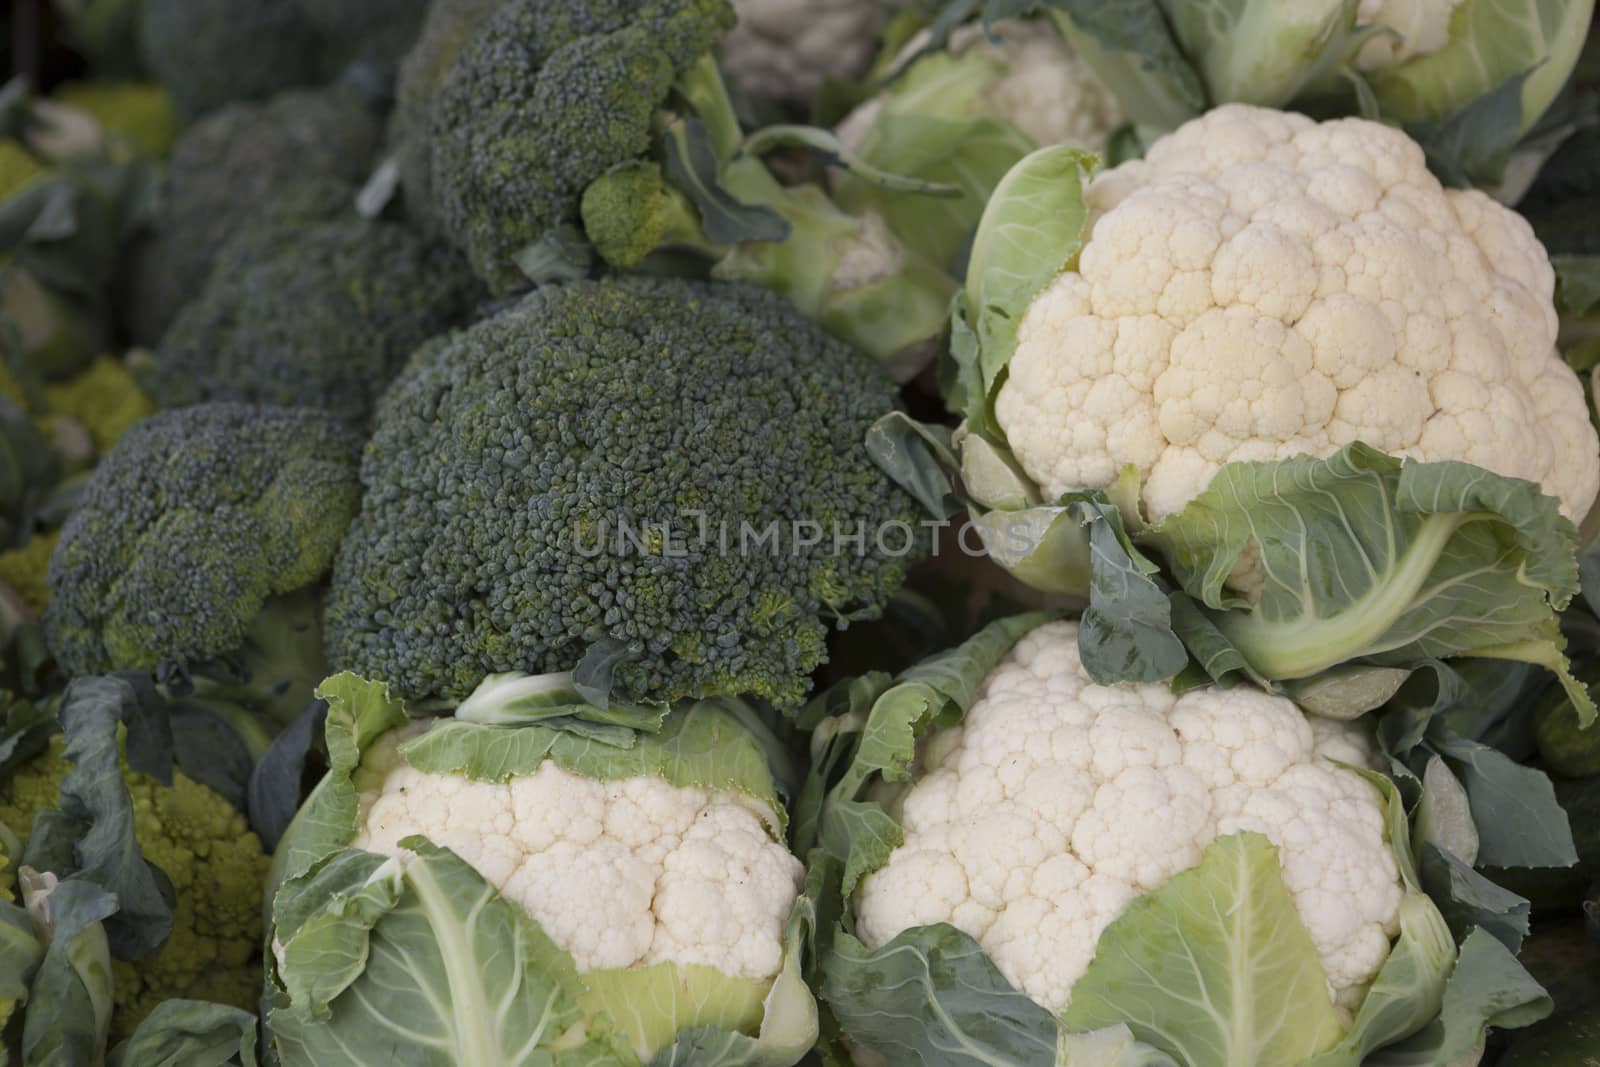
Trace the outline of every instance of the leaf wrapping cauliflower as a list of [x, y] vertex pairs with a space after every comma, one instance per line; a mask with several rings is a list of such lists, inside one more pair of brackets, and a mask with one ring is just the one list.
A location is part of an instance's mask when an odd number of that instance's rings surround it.
[[[1037, 146], [1071, 144], [1097, 149], [1124, 118], [1114, 93], [1048, 22], [1041, 20], [1007, 19], [990, 25], [970, 24], [959, 27], [950, 36], [945, 53], [965, 66], [978, 61], [994, 65], [994, 77], [977, 83], [982, 89], [963, 101], [947, 90], [945, 99], [926, 103], [931, 115], [944, 119], [952, 105], [959, 105], [960, 117], [991, 118], [1016, 128]], [[857, 107], [839, 124], [839, 139], [852, 148], [861, 146], [885, 106], [885, 96], [876, 97]], [[897, 66], [926, 47], [930, 36], [925, 32], [914, 37], [900, 52]]]
[[738, 978], [771, 979], [784, 963], [783, 931], [803, 882], [803, 866], [771, 834], [753, 805], [711, 790], [675, 786], [652, 776], [600, 782], [574, 774], [547, 760], [532, 773], [499, 783], [423, 771], [406, 764], [395, 748], [398, 731], [373, 751], [358, 777], [363, 826], [352, 847], [391, 856], [405, 856], [399, 841], [418, 833], [459, 856], [507, 898], [520, 905], [577, 964], [579, 972], [667, 963], [707, 965]]
[[1362, 26], [1373, 25], [1393, 32], [1376, 34], [1364, 43], [1357, 55], [1356, 64], [1360, 70], [1372, 70], [1437, 52], [1448, 43], [1451, 18], [1463, 0], [1361, 0], [1357, 12], [1357, 23]]
[[767, 98], [809, 102], [827, 79], [845, 80], [859, 76], [871, 60], [886, 11], [876, 0], [734, 0], [733, 5], [738, 21], [721, 43], [720, 58], [730, 80], [742, 91]]
[[1333, 1004], [1352, 1011], [1388, 956], [1405, 890], [1387, 838], [1381, 794], [1358, 774], [1332, 761], [1370, 761], [1371, 744], [1352, 723], [1312, 723], [1288, 700], [1247, 688], [1195, 690], [1175, 697], [1165, 684], [1097, 686], [1079, 660], [1076, 622], [1055, 622], [1031, 632], [989, 676], [961, 726], [931, 736], [919, 757], [925, 773], [898, 801], [905, 840], [857, 892], [858, 936], [875, 949], [907, 929], [946, 921], [975, 938], [1008, 981], [1055, 1014], [1065, 1011], [1075, 983], [1092, 961], [1101, 932], [1135, 900], [1200, 862], [1204, 848], [1221, 835], [1258, 831], [1277, 845], [1285, 884], [1321, 959]]
[[1555, 350], [1554, 276], [1547, 255], [1526, 221], [1478, 191], [1445, 190], [1427, 170], [1421, 149], [1400, 131], [1355, 118], [1319, 123], [1299, 115], [1229, 104], [1189, 123], [1153, 146], [1147, 157], [1100, 174], [1087, 190], [1088, 236], [1075, 268], [1061, 273], [1027, 308], [995, 411], [1019, 462], [1048, 495], [1111, 484], [1130, 465], [1143, 476], [1142, 501], [1157, 520], [1184, 507], [1226, 462], [1328, 455], [1356, 440], [1394, 455], [1430, 461], [1458, 460], [1540, 484], [1573, 520], [1583, 519], [1600, 489], [1600, 444], [1588, 420], [1583, 387]]

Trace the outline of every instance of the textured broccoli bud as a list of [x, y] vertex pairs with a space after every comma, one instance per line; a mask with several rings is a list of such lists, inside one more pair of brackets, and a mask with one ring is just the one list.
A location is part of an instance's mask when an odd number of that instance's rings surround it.
[[144, 63], [171, 91], [179, 116], [190, 121], [233, 101], [263, 98], [279, 90], [318, 81], [322, 72], [321, 39], [296, 0], [142, 0], [139, 34]]
[[[638, 700], [748, 694], [791, 706], [803, 697], [809, 672], [824, 660], [825, 619], [876, 615], [922, 550], [914, 504], [871, 462], [862, 440], [869, 425], [895, 405], [892, 385], [871, 362], [800, 315], [781, 296], [757, 288], [640, 277], [543, 289], [493, 317], [425, 347], [384, 397], [363, 466], [364, 503], [336, 562], [326, 619], [330, 662], [391, 683], [409, 699], [464, 698], [489, 672], [570, 670], [595, 649], [623, 654], [611, 680], [619, 695]], [[861, 546], [835, 544], [834, 530], [865, 533]], [[875, 535], [897, 521], [906, 528], [880, 548]], [[818, 542], [807, 545], [806, 522], [818, 523]], [[770, 529], [778, 540], [753, 543]]]
[[[48, 575], [50, 602], [44, 615], [47, 642], [63, 667], [74, 675], [123, 669], [149, 670], [168, 663], [199, 665], [228, 660], [254, 679], [250, 639], [261, 613], [284, 596], [317, 584], [326, 572], [360, 497], [356, 471], [362, 440], [344, 424], [322, 412], [212, 403], [159, 414], [131, 428], [98, 466], [62, 531]], [[274, 662], [261, 672], [263, 705], [281, 701], [296, 709], [320, 677], [319, 661], [294, 671]], [[283, 675], [298, 678], [298, 694], [284, 694]], [[301, 619], [307, 611], [290, 608]]]
[[356, 190], [337, 183], [319, 182], [295, 188], [272, 203], [259, 221], [243, 229], [223, 250], [203, 291], [176, 319], [141, 378], [161, 406], [172, 407], [213, 400], [321, 408], [353, 421], [365, 420], [377, 398], [417, 345], [460, 321], [483, 295], [466, 262], [451, 248], [429, 243], [401, 223], [359, 218], [351, 208]]
[[129, 269], [123, 272], [128, 289], [123, 298], [124, 326], [137, 344], [156, 345], [181, 309], [204, 285], [220, 247], [260, 211], [260, 205], [299, 181], [326, 178], [357, 183], [367, 174], [381, 134], [381, 124], [360, 95], [347, 90], [289, 90], [263, 103], [239, 104], [224, 109], [187, 129], [175, 146], [166, 173], [160, 206], [147, 234], [136, 246]]
[[694, 247], [709, 252], [713, 249], [703, 235], [696, 211], [681, 192], [664, 181], [660, 166], [652, 161], [638, 161], [615, 168], [589, 185], [582, 195], [581, 210], [586, 236], [607, 263], [620, 268], [631, 268], [662, 247]]
[[431, 191], [445, 228], [470, 257], [477, 272], [499, 292], [527, 284], [515, 262], [517, 253], [560, 223], [576, 218], [583, 188], [614, 166], [645, 154], [653, 142], [652, 120], [676, 79], [709, 54], [733, 17], [725, 0], [514, 0], [500, 8], [473, 36], [443, 78], [432, 110]]

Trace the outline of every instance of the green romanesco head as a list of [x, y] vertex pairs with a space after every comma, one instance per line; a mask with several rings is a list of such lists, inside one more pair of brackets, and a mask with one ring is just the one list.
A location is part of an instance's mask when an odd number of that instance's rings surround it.
[[50, 556], [59, 538], [59, 529], [34, 535], [26, 544], [0, 553], [0, 580], [18, 594], [36, 611], [42, 611], [49, 600], [46, 579]]
[[57, 88], [52, 95], [55, 100], [88, 113], [109, 133], [123, 142], [135, 153], [153, 159], [166, 157], [178, 135], [179, 128], [170, 93], [162, 85], [134, 82], [91, 82], [70, 83]]
[[[895, 387], [868, 359], [825, 333], [780, 296], [760, 288], [637, 277], [543, 289], [493, 317], [425, 347], [386, 395], [364, 460], [364, 503], [337, 560], [325, 623], [331, 665], [386, 680], [408, 699], [464, 698], [488, 672], [569, 670], [596, 645], [632, 649], [613, 677], [619, 692], [637, 700], [751, 694], [785, 705], [798, 703], [821, 660], [830, 617], [877, 613], [925, 547], [914, 503], [872, 462], [863, 443], [868, 426], [894, 407]], [[906, 551], [879, 550], [874, 534], [892, 524], [905, 524]], [[847, 537], [864, 529], [862, 548], [834, 542], [835, 525]], [[825, 531], [815, 544], [807, 541], [809, 521]]]
[[676, 78], [714, 49], [717, 39], [734, 22], [728, 0], [509, 0], [477, 32], [442, 79], [431, 112], [431, 193], [447, 233], [466, 251], [479, 275], [500, 293], [524, 286], [515, 255], [560, 223], [575, 219], [584, 187], [616, 165], [647, 153], [653, 138], [652, 119]]
[[[174, 923], [170, 936], [154, 954], [133, 962], [114, 961], [114, 1006], [111, 1041], [124, 1039], [161, 1001], [173, 998], [199, 999], [253, 1010], [260, 992], [261, 972], [256, 956], [261, 936], [260, 902], [270, 861], [242, 814], [217, 793], [174, 769], [171, 787], [124, 765], [123, 775], [132, 800], [135, 836], [145, 859], [165, 873], [175, 890]], [[64, 741], [58, 735], [47, 748], [0, 786], [0, 822], [25, 834], [36, 813], [60, 806], [60, 785], [70, 766], [64, 758]]]
[[98, 452], [105, 453], [136, 423], [154, 413], [155, 405], [137, 383], [122, 360], [109, 356], [100, 356], [84, 371], [66, 382], [45, 386], [47, 405], [51, 413], [70, 417], [87, 429]]
[[166, 661], [197, 663], [236, 653], [268, 599], [312, 586], [325, 574], [358, 500], [357, 465], [361, 447], [360, 434], [330, 415], [312, 410], [229, 404], [207, 404], [158, 414], [133, 426], [97, 466], [66, 524], [51, 561], [45, 631], [51, 650], [72, 675], [150, 669]]
[[15, 138], [0, 138], [0, 201], [7, 199], [47, 173], [47, 168]]
[[463, 320], [483, 293], [464, 259], [448, 246], [430, 243], [400, 223], [360, 218], [352, 208], [357, 190], [338, 182], [321, 181], [297, 186], [274, 200], [258, 221], [238, 233], [220, 252], [209, 281], [168, 330], [143, 381], [163, 407], [215, 400], [320, 408], [356, 422], [364, 422], [377, 398], [417, 345]]

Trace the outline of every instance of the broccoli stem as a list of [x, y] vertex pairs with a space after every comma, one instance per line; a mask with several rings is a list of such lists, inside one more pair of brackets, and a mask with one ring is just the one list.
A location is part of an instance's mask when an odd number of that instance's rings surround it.
[[695, 62], [676, 82], [674, 88], [688, 106], [690, 111], [704, 123], [718, 161], [725, 165], [733, 159], [743, 139], [743, 134], [734, 106], [712, 55], [707, 54]]
[[314, 689], [329, 672], [322, 644], [321, 603], [314, 590], [304, 589], [269, 599], [252, 622], [237, 655], [238, 676], [228, 677], [226, 672], [199, 671], [195, 680], [195, 697], [222, 710], [229, 703], [247, 708], [281, 727], [293, 721], [313, 697]]

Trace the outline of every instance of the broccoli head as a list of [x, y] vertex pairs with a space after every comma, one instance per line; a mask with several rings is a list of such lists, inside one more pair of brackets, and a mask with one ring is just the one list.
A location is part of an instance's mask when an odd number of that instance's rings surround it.
[[432, 110], [442, 82], [459, 55], [479, 29], [500, 6], [503, 0], [432, 0], [418, 36], [400, 65], [396, 86], [394, 111], [390, 121], [389, 140], [395, 147], [407, 219], [432, 234], [443, 235], [442, 225], [433, 209], [431, 189], [431, 150]]
[[375, 400], [417, 345], [462, 320], [481, 296], [479, 283], [455, 249], [430, 243], [400, 223], [360, 218], [351, 207], [357, 191], [338, 183], [317, 182], [286, 192], [225, 246], [204, 289], [178, 316], [141, 378], [160, 406], [173, 407], [213, 400], [321, 408], [356, 422], [366, 419]]
[[[305, 592], [324, 576], [358, 502], [359, 434], [323, 411], [209, 403], [159, 414], [134, 425], [95, 468], [51, 558], [44, 625], [48, 647], [71, 675], [118, 670], [149, 670], [172, 663], [201, 667], [216, 661], [238, 666], [257, 682], [258, 704], [277, 718], [297, 712], [324, 671], [319, 657], [287, 665], [277, 648], [305, 648], [286, 635], [317, 631], [317, 598]], [[261, 634], [271, 639], [271, 649], [259, 649]]]
[[924, 548], [914, 503], [873, 464], [862, 440], [871, 423], [894, 407], [894, 387], [867, 358], [829, 336], [776, 294], [754, 287], [635, 277], [542, 289], [489, 319], [424, 347], [384, 397], [363, 464], [364, 502], [336, 561], [326, 616], [329, 658], [335, 665], [385, 680], [411, 700], [465, 697], [487, 673], [560, 671], [610, 662], [615, 691], [640, 701], [746, 693], [790, 707], [803, 697], [809, 674], [825, 657], [826, 618], [863, 618], [879, 612]]
[[732, 10], [726, 0], [511, 0], [496, 11], [466, 45], [442, 80], [432, 111], [431, 191], [446, 229], [470, 257], [477, 272], [498, 292], [527, 284], [516, 264], [517, 253], [559, 224], [576, 219], [583, 189], [612, 167], [645, 154], [654, 141], [653, 118], [679, 76], [708, 58], [721, 34], [733, 24]]
[[188, 122], [233, 101], [263, 98], [279, 90], [320, 80], [323, 70], [320, 36], [297, 0], [142, 0], [138, 38], [145, 65], [170, 89], [179, 117]]
[[[127, 1037], [161, 1001], [173, 998], [198, 999], [253, 1010], [260, 992], [261, 970], [257, 952], [261, 931], [261, 899], [270, 861], [242, 814], [218, 793], [174, 769], [171, 786], [128, 768], [124, 759], [121, 770], [132, 801], [134, 835], [144, 859], [161, 870], [172, 884], [174, 896], [172, 932], [156, 952], [137, 961], [113, 961], [114, 1001], [111, 1025], [112, 1043]], [[0, 784], [0, 822], [18, 837], [26, 836], [36, 814], [61, 807], [61, 783], [70, 768], [63, 738], [57, 735], [47, 748]]]
[[121, 302], [125, 328], [137, 344], [156, 345], [180, 310], [204, 285], [220, 247], [259, 212], [260, 205], [302, 180], [327, 178], [357, 183], [365, 177], [380, 140], [382, 125], [363, 97], [347, 89], [289, 90], [264, 102], [231, 105], [186, 129], [173, 149], [157, 213], [123, 273], [127, 289]]

